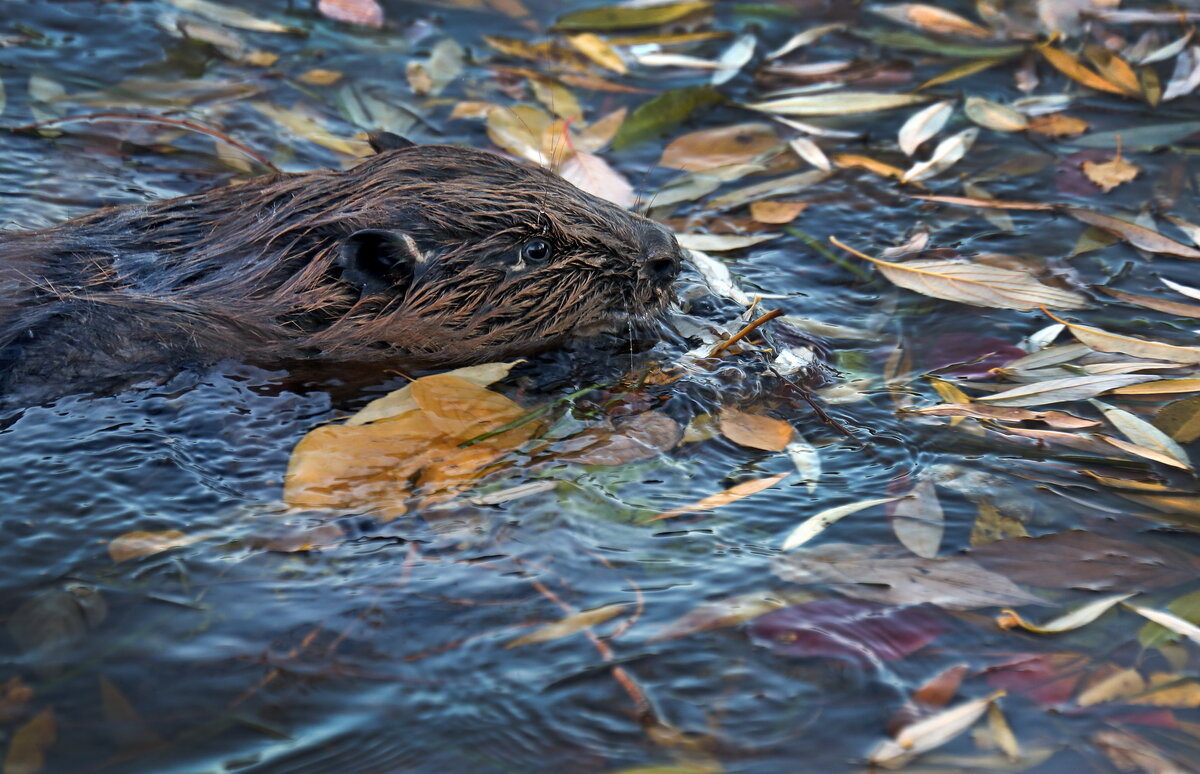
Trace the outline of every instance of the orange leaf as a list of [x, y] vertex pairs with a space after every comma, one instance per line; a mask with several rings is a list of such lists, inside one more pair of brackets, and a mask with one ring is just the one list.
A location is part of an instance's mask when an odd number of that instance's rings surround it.
[[1041, 53], [1048, 62], [1061, 72], [1085, 86], [1092, 89], [1124, 96], [1128, 96], [1122, 88], [1106, 80], [1101, 76], [1085, 67], [1077, 58], [1065, 51], [1048, 46], [1040, 46]]
[[659, 514], [647, 521], [656, 521], [675, 517], [689, 513], [717, 508], [747, 497], [769, 488], [780, 482], [790, 474], [786, 473], [777, 475], [744, 482], [721, 492], [709, 496], [688, 505]]
[[722, 433], [730, 440], [742, 446], [769, 451], [783, 451], [794, 436], [794, 430], [790, 424], [781, 420], [761, 415], [746, 413], [730, 407], [723, 407], [720, 412], [719, 422]]

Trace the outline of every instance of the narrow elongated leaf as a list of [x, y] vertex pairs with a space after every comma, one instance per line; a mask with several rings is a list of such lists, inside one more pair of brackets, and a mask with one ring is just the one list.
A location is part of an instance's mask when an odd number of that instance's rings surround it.
[[845, 24], [828, 24], [815, 27], [796, 34], [781, 46], [765, 55], [765, 59], [769, 61], [782, 57], [797, 49], [811, 44], [827, 33], [845, 28]]
[[1079, 294], [1045, 285], [1023, 272], [983, 264], [927, 259], [895, 263], [858, 254], [872, 263], [894, 284], [925, 295], [980, 307], [1014, 309], [1027, 311], [1042, 307], [1062, 309], [1077, 309], [1087, 306], [1087, 300]]
[[1110, 82], [1098, 74], [1090, 70], [1075, 57], [1066, 51], [1049, 46], [1040, 46], [1039, 50], [1047, 61], [1058, 70], [1069, 77], [1087, 87], [1096, 90], [1124, 96], [1129, 96], [1121, 87]]
[[1019, 386], [1009, 390], [977, 398], [977, 401], [1002, 406], [1023, 407], [1078, 400], [1089, 398], [1116, 388], [1156, 380], [1162, 378], [1154, 375], [1136, 374], [1123, 374], [1119, 375], [1094, 375], [1063, 378]]
[[722, 101], [722, 95], [710, 86], [694, 86], [664, 91], [636, 108], [621, 126], [613, 140], [613, 147], [618, 150], [629, 147], [672, 129], [685, 120], [697, 109]]
[[909, 493], [907, 497], [900, 500], [891, 508], [892, 526], [893, 531], [900, 543], [917, 555], [926, 558], [936, 558], [942, 540], [945, 528], [944, 514], [932, 480], [926, 479], [918, 483]]
[[850, 115], [890, 110], [922, 103], [928, 101], [929, 97], [923, 95], [862, 92], [835, 92], [826, 94], [797, 96], [764, 102], [748, 104], [747, 108], [780, 115], [818, 116], [823, 115]]
[[964, 111], [971, 120], [980, 125], [995, 131], [1006, 132], [1015, 132], [1022, 131], [1029, 127], [1029, 120], [1025, 115], [1010, 107], [979, 97], [972, 96], [967, 99], [964, 105]]
[[997, 623], [1004, 629], [1019, 628], [1038, 634], [1055, 634], [1073, 630], [1093, 622], [1114, 606], [1136, 595], [1138, 592], [1129, 592], [1106, 597], [1089, 603], [1040, 625], [1030, 623], [1011, 610], [1004, 610]]
[[1130, 412], [1093, 400], [1092, 404], [1101, 410], [1110, 423], [1132, 442], [1137, 445], [1173, 459], [1189, 470], [1192, 466], [1185, 450], [1169, 436], [1152, 424]]
[[775, 485], [791, 474], [786, 473], [744, 482], [728, 489], [679, 508], [653, 516], [649, 521], [657, 521], [699, 511], [709, 510], [726, 505], [762, 491]]
[[937, 134], [945, 125], [953, 113], [953, 101], [945, 100], [931, 105], [919, 111], [909, 118], [900, 129], [898, 136], [898, 142], [901, 149], [905, 154], [911, 156], [923, 143]]
[[1100, 287], [1099, 289], [1112, 297], [1124, 302], [1178, 316], [1192, 318], [1200, 318], [1200, 305], [1188, 304], [1150, 296], [1134, 294], [1107, 287]]
[[1191, 259], [1200, 259], [1200, 250], [1185, 245], [1144, 226], [1084, 208], [1068, 206], [1062, 210], [1077, 220], [1112, 234], [1128, 242], [1134, 246], [1150, 252], [1168, 254]]
[[991, 37], [991, 31], [955, 13], [925, 3], [899, 3], [885, 6], [873, 6], [869, 10], [894, 21], [936, 34], [951, 35], [961, 35], [977, 39], [986, 39]]
[[508, 643], [507, 648], [512, 648], [528, 644], [546, 642], [566, 637], [609, 620], [623, 611], [628, 605], [618, 603], [576, 613], [561, 620], [538, 628]]
[[1116, 334], [1097, 328], [1070, 323], [1065, 323], [1073, 335], [1081, 342], [1098, 351], [1127, 354], [1135, 357], [1181, 363], [1200, 364], [1200, 347], [1180, 346]]
[[810, 540], [836, 522], [844, 517], [868, 508], [902, 499], [902, 497], [889, 497], [861, 501], [831, 508], [823, 511], [809, 518], [793, 529], [784, 539], [781, 546], [781, 550], [788, 551], [797, 548]]
[[564, 30], [597, 30], [601, 31], [631, 29], [666, 24], [694, 13], [708, 9], [713, 4], [708, 0], [687, 0], [683, 2], [636, 7], [612, 5], [584, 9], [566, 14], [558, 18], [555, 27]]
[[1127, 607], [1154, 622], [1185, 637], [1200, 645], [1200, 627], [1170, 613], [1153, 609], [1130, 604], [1126, 604]]
[[961, 160], [978, 136], [978, 128], [968, 128], [942, 141], [936, 147], [928, 160], [916, 164], [907, 171], [901, 178], [901, 182], [915, 182], [929, 178], [941, 173]]
[[895, 739], [885, 740], [874, 749], [868, 758], [871, 763], [888, 769], [900, 768], [918, 755], [941, 746], [965, 731], [981, 718], [995, 700], [1006, 694], [1001, 689], [984, 698], [965, 702], [907, 726], [898, 733]]
[[753, 56], [757, 41], [753, 35], [743, 34], [737, 38], [721, 56], [718, 62], [718, 67], [711, 80], [713, 86], [721, 85], [733, 79], [750, 60]]
[[777, 233], [768, 233], [751, 235], [725, 234], [678, 234], [677, 239], [681, 247], [688, 249], [709, 252], [718, 252], [742, 249], [779, 238], [783, 234]]

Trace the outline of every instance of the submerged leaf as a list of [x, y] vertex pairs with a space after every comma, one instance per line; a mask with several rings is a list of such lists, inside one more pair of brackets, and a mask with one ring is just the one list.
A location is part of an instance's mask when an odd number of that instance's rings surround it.
[[868, 602], [840, 599], [821, 599], [768, 612], [757, 618], [749, 630], [753, 643], [780, 655], [809, 658], [837, 658], [864, 665], [901, 660], [936, 639], [945, 628], [943, 621], [930, 610], [920, 607], [887, 607]]
[[920, 145], [940, 132], [953, 114], [953, 102], [946, 100], [934, 104], [922, 109], [909, 118], [900, 129], [898, 136], [898, 142], [901, 149], [907, 156], [912, 156]]
[[874, 749], [868, 758], [871, 763], [886, 768], [900, 768], [918, 755], [941, 746], [958, 736], [980, 719], [996, 699], [1004, 695], [1005, 691], [996, 691], [987, 697], [962, 703], [905, 727], [892, 739], [885, 740]]
[[1096, 600], [1055, 618], [1042, 625], [1037, 625], [1026, 621], [1012, 610], [1004, 610], [996, 622], [1004, 629], [1019, 628], [1038, 634], [1056, 634], [1080, 628], [1096, 620], [1113, 607], [1137, 594], [1137, 592], [1127, 592]]
[[835, 92], [830, 94], [804, 95], [757, 103], [747, 104], [747, 108], [775, 114], [808, 116], [860, 114], [890, 110], [926, 102], [930, 98], [923, 95], [858, 92]]
[[664, 512], [653, 517], [648, 521], [656, 521], [664, 519], [677, 517], [689, 513], [714, 509], [739, 500], [767, 489], [777, 484], [791, 474], [786, 473], [747, 481], [723, 491], [679, 508]]
[[901, 497], [888, 497], [860, 501], [827, 509], [807, 519], [792, 530], [784, 539], [781, 546], [781, 550], [788, 551], [799, 547], [807, 542], [844, 517], [868, 508], [902, 499]]

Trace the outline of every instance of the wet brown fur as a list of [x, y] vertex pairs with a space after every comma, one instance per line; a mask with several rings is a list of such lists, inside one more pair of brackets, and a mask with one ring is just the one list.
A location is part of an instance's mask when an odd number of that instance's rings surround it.
[[[624, 329], [631, 321], [651, 319], [666, 307], [680, 254], [674, 239], [665, 228], [581, 191], [555, 175], [487, 152], [448, 146], [416, 146], [380, 153], [350, 170], [274, 176], [160, 202], [103, 209], [45, 230], [0, 233], [0, 375], [9, 387], [49, 382], [71, 389], [114, 376], [159, 373], [228, 357], [258, 361], [315, 358], [354, 360], [390, 358], [416, 365], [456, 365], [532, 354], [604, 328]], [[420, 251], [409, 278], [397, 285], [365, 286], [350, 280], [339, 263], [351, 235], [364, 229], [384, 230]], [[522, 259], [521, 246], [538, 236], [554, 247], [552, 258], [540, 264]]]

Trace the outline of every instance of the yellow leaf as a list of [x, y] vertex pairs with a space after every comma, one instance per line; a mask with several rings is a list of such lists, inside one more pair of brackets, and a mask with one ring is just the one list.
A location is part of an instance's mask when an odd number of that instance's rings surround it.
[[900, 180], [904, 176], [904, 171], [896, 167], [865, 156], [850, 154], [837, 154], [831, 158], [835, 165], [842, 168], [862, 168], [884, 177]]
[[205, 538], [201, 536], [189, 536], [177, 529], [157, 532], [145, 531], [132, 531], [113, 539], [108, 546], [108, 551], [114, 562], [118, 563], [142, 556], [150, 555], [192, 543]]
[[1039, 46], [1040, 52], [1049, 63], [1061, 72], [1085, 86], [1097, 90], [1124, 96], [1128, 96], [1122, 88], [1109, 82], [1096, 73], [1088, 69], [1075, 57], [1067, 52], [1048, 45]]
[[344, 76], [341, 72], [325, 69], [315, 68], [307, 71], [298, 77], [301, 82], [312, 85], [325, 86], [331, 85], [339, 80]]
[[373, 153], [366, 142], [354, 141], [334, 135], [318, 123], [316, 118], [299, 109], [288, 109], [265, 102], [256, 101], [249, 103], [254, 109], [275, 121], [298, 136], [329, 149], [354, 157], [365, 157]]
[[794, 429], [789, 423], [768, 416], [746, 413], [730, 407], [722, 407], [719, 417], [719, 422], [722, 433], [730, 440], [740, 445], [768, 451], [783, 451], [794, 437]]
[[1123, 183], [1131, 181], [1137, 177], [1140, 169], [1119, 155], [1118, 155], [1107, 162], [1099, 163], [1091, 161], [1084, 161], [1082, 165], [1083, 173], [1106, 193]]
[[1109, 675], [1089, 686], [1075, 699], [1079, 707], [1086, 707], [1118, 700], [1126, 699], [1145, 690], [1145, 681], [1135, 669], [1124, 669]]
[[717, 508], [739, 500], [769, 488], [777, 484], [790, 474], [787, 473], [744, 482], [728, 489], [679, 508], [664, 512], [653, 517], [647, 521], [656, 521], [680, 516], [689, 513]]
[[1059, 113], [1030, 117], [1028, 130], [1038, 134], [1055, 137], [1077, 135], [1086, 131], [1090, 126], [1088, 122], [1078, 118]]
[[582, 33], [577, 35], [571, 35], [567, 37], [569, 43], [577, 50], [596, 64], [604, 68], [623, 75], [627, 73], [627, 66], [620, 56], [607, 41], [592, 33]]
[[766, 200], [751, 203], [750, 208], [751, 217], [757, 222], [774, 225], [788, 223], [792, 221], [809, 206], [809, 202], [787, 201], [774, 201]]
[[606, 621], [621, 613], [629, 605], [623, 604], [611, 604], [590, 610], [579, 612], [554, 623], [543, 626], [508, 643], [507, 648], [512, 648], [528, 644], [545, 642], [563, 638]]
[[1200, 348], [1174, 345], [1115, 334], [1100, 329], [1067, 322], [1050, 315], [1057, 322], [1064, 324], [1079, 341], [1098, 351], [1126, 354], [1138, 357], [1179, 363], [1200, 364]]

